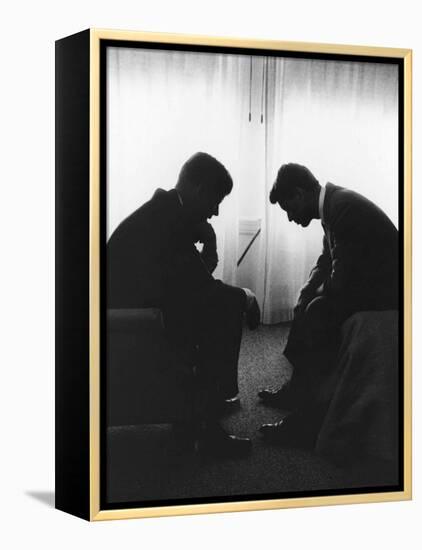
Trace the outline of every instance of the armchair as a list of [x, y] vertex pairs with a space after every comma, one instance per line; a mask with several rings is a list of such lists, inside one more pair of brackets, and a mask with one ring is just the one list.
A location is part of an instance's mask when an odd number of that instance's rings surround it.
[[162, 312], [154, 307], [143, 309], [108, 309], [107, 315], [106, 380], [106, 398], [107, 426], [168, 423], [185, 420], [192, 415], [194, 386], [194, 364], [191, 353], [186, 355], [191, 359], [178, 357], [172, 350], [167, 339]]

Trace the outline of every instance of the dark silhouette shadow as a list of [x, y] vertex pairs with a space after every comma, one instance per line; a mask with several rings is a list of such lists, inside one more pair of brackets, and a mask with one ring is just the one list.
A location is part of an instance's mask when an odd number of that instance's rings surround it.
[[54, 508], [55, 504], [55, 495], [54, 491], [28, 491], [27, 490], [26, 495], [31, 497], [50, 507]]

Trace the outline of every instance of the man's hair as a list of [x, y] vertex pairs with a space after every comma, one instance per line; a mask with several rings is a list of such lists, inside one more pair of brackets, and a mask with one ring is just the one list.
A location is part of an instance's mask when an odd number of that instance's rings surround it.
[[313, 191], [318, 187], [319, 183], [309, 169], [301, 165], [293, 163], [289, 163], [281, 166], [278, 172], [277, 176], [270, 193], [270, 202], [274, 204], [282, 200], [287, 200], [293, 197], [297, 188], [299, 187], [305, 191]]
[[206, 153], [198, 152], [189, 158], [183, 165], [178, 178], [177, 186], [182, 187], [186, 185], [191, 186], [196, 186], [200, 184], [204, 184], [217, 189], [226, 195], [230, 193], [233, 187], [233, 182], [231, 177], [225, 166], [212, 156]]

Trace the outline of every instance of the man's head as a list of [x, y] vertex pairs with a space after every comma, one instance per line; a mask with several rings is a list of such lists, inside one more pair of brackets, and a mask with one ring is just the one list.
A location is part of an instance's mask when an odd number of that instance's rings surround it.
[[199, 152], [195, 154], [186, 161], [181, 170], [176, 187], [182, 198], [184, 206], [190, 218], [195, 222], [201, 222], [205, 221], [213, 216], [217, 216], [219, 212], [219, 206], [224, 197], [230, 193], [233, 186], [233, 182], [231, 177], [227, 170], [220, 162], [210, 155], [206, 153]]
[[278, 203], [281, 208], [286, 212], [289, 220], [306, 227], [308, 226], [311, 220], [318, 217], [318, 202], [320, 186], [319, 183], [307, 167], [298, 164], [290, 163], [281, 166], [278, 172], [276, 180], [270, 193], [270, 202], [273, 204]]

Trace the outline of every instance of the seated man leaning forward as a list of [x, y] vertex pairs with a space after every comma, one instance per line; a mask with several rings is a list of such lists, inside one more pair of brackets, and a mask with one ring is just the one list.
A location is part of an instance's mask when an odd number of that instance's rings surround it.
[[303, 437], [312, 445], [324, 416], [325, 409], [322, 404], [317, 405], [317, 396], [335, 363], [342, 323], [355, 312], [398, 309], [399, 272], [398, 231], [385, 213], [372, 202], [356, 192], [328, 183], [323, 187], [306, 167], [292, 163], [281, 166], [270, 194], [270, 202], [278, 205], [287, 215], [289, 220], [306, 228], [313, 219], [320, 219], [324, 233], [323, 250], [300, 293], [294, 312], [294, 317], [284, 354], [293, 367], [293, 374], [290, 382], [275, 390], [268, 389], [260, 391], [258, 395], [264, 403], [295, 412], [279, 423], [262, 425], [261, 431], [265, 437], [282, 442]]
[[[208, 454], [241, 454], [250, 449], [251, 443], [249, 439], [227, 434], [220, 425], [218, 418], [225, 401], [233, 400], [238, 394], [237, 370], [242, 331], [242, 321], [244, 314], [250, 328], [255, 328], [259, 322], [260, 312], [254, 295], [248, 290], [227, 285], [211, 276], [218, 262], [215, 232], [207, 220], [218, 215], [220, 202], [232, 191], [232, 179], [225, 167], [213, 157], [205, 153], [196, 153], [183, 165], [175, 188], [169, 191], [158, 189], [150, 200], [139, 208], [121, 223], [110, 238], [107, 251], [108, 287], [108, 308], [130, 308], [159, 307], [163, 312], [166, 330], [175, 353], [186, 354], [187, 350], [197, 349], [197, 368], [196, 417], [191, 427], [197, 448]], [[198, 241], [204, 245], [200, 253], [195, 245]]]

